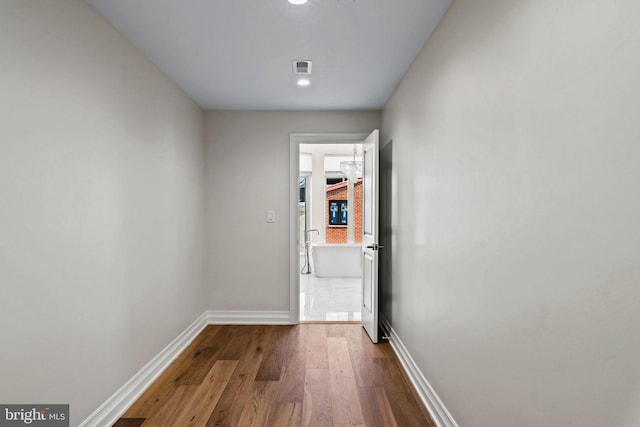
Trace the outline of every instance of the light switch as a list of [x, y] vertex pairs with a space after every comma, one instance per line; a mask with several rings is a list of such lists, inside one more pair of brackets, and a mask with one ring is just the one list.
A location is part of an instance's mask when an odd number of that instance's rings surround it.
[[266, 216], [268, 224], [269, 223], [275, 223], [276, 218], [275, 211], [273, 210], [267, 210], [267, 216]]

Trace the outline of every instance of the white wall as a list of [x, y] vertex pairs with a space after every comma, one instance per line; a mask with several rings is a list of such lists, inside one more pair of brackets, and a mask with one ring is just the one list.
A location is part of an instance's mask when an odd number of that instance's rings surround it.
[[[210, 111], [206, 116], [207, 163], [208, 269], [208, 309], [220, 310], [289, 311], [289, 297], [289, 137], [289, 133], [346, 132], [368, 132], [380, 126], [380, 111], [323, 112], [251, 111]], [[276, 211], [276, 223], [266, 224], [266, 212], [269, 208]]]
[[202, 299], [204, 234], [204, 116], [200, 109], [148, 62], [84, 1], [3, 0], [0, 5], [0, 325], [0, 400], [4, 403], [70, 403], [72, 425], [77, 425], [206, 309]]
[[392, 325], [460, 426], [640, 426], [640, 203], [638, 188], [640, 180], [640, 55], [640, 4], [634, 1], [456, 0], [383, 110], [382, 143], [392, 140], [397, 205], [394, 211], [394, 231]]

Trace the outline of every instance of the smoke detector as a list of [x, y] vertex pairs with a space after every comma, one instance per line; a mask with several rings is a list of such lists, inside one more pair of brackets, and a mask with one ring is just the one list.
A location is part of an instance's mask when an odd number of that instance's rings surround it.
[[307, 60], [293, 60], [292, 62], [293, 70], [293, 74], [309, 75], [311, 74], [312, 62], [313, 61]]

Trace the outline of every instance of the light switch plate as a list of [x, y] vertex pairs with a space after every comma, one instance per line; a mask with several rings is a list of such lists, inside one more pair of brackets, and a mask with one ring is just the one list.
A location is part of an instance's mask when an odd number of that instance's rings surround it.
[[266, 218], [268, 223], [275, 223], [276, 218], [275, 211], [273, 210], [267, 210], [267, 213]]

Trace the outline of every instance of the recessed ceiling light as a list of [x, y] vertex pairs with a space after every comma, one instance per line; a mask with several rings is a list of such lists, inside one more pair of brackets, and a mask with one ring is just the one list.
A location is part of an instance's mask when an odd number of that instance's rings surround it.
[[301, 5], [306, 3], [308, 1], [306, 0], [288, 0], [289, 2], [290, 3], [296, 5]]
[[297, 85], [300, 86], [305, 87], [310, 85], [310, 80], [305, 78], [302, 78], [297, 81]]

